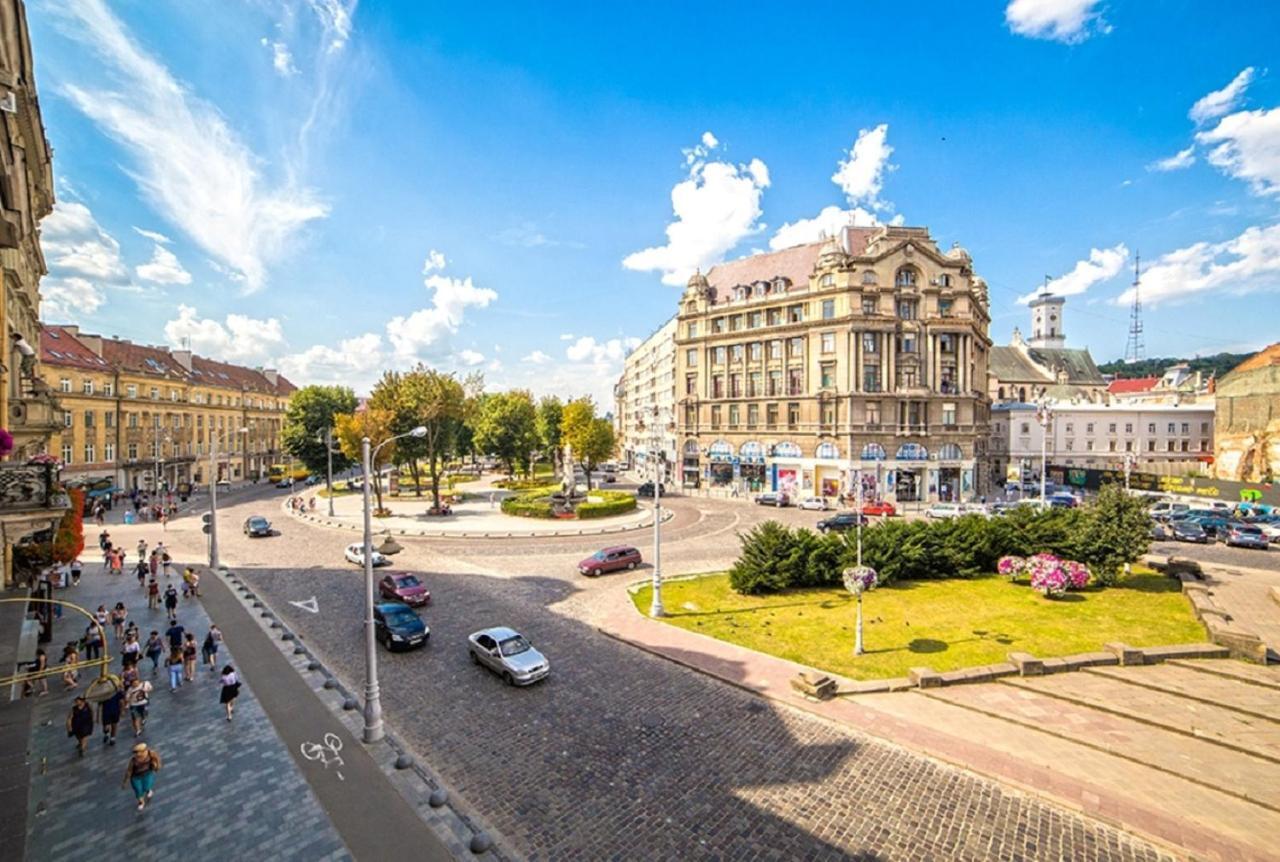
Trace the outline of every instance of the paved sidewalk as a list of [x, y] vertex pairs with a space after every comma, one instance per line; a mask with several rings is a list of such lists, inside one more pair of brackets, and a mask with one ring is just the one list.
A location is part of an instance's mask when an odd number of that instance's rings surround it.
[[[1201, 563], [1205, 578], [1215, 599], [1239, 627], [1260, 637], [1274, 655], [1280, 655], [1280, 607], [1269, 593], [1272, 588], [1280, 588], [1280, 565], [1270, 569], [1241, 567], [1216, 564]], [[1259, 555], [1269, 561], [1280, 555], [1273, 552]]]
[[[119, 787], [134, 738], [126, 709], [115, 746], [104, 746], [98, 726], [85, 756], [79, 758], [64, 726], [75, 692], [65, 692], [60, 678], [49, 679], [50, 694], [33, 699], [28, 859], [45, 860], [81, 857], [224, 859], [283, 858], [317, 860], [352, 858], [259, 703], [252, 674], [244, 678], [233, 722], [227, 722], [218, 700], [220, 688], [216, 675], [201, 667], [196, 680], [171, 693], [164, 667], [152, 678], [149, 660], [143, 660], [143, 676], [154, 684], [148, 723], [141, 737], [164, 758], [152, 802], [143, 813], [136, 810], [132, 793]], [[149, 610], [133, 576], [112, 577], [90, 563], [79, 587], [58, 591], [58, 596], [91, 610], [123, 600], [144, 636], [167, 628], [163, 610]], [[53, 641], [45, 647], [54, 663], [66, 642], [79, 636], [88, 621], [69, 610], [55, 626]], [[201, 642], [211, 622], [199, 600], [180, 601], [178, 619]], [[237, 665], [237, 643], [229, 637], [218, 662]], [[98, 674], [92, 669], [81, 672], [79, 692]], [[107, 636], [113, 656], [118, 655], [117, 641], [108, 627]]]
[[[1268, 838], [1280, 825], [1280, 813], [1227, 797], [1168, 773], [1112, 754], [1053, 736], [911, 693], [850, 697], [821, 702], [801, 696], [789, 684], [797, 673], [811, 668], [649, 619], [636, 612], [626, 589], [609, 590], [596, 607], [600, 631], [640, 648], [758, 694], [1021, 787], [1127, 829], [1134, 829], [1202, 856], [1219, 860], [1280, 859]], [[1051, 708], [1036, 719], [1041, 723], [1055, 712]], [[955, 690], [979, 690], [984, 686], [963, 686]], [[852, 683], [837, 678], [842, 688]]]

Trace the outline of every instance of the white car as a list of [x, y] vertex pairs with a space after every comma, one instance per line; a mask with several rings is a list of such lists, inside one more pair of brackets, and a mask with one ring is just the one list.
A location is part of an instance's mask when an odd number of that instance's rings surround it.
[[[344, 553], [346, 560], [352, 563], [360, 566], [364, 566], [364, 547], [363, 542], [357, 542], [347, 546]], [[389, 565], [390, 561], [380, 552], [373, 550], [371, 559], [373, 567], [377, 567]]]
[[930, 505], [925, 512], [926, 517], [937, 519], [944, 519], [955, 518], [965, 514], [964, 507], [958, 503], [938, 502]]
[[1259, 527], [1268, 540], [1273, 543], [1280, 542], [1280, 522], [1259, 522], [1254, 525]]
[[798, 504], [798, 508], [806, 510], [812, 510], [825, 511], [828, 507], [826, 499], [822, 497], [809, 496], [801, 499]]

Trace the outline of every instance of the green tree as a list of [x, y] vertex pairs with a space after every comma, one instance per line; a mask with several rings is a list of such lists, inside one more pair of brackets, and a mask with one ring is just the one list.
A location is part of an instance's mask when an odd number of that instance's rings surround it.
[[578, 457], [584, 468], [590, 491], [590, 479], [591, 473], [599, 463], [612, 459], [616, 450], [616, 436], [611, 422], [603, 418], [594, 418], [590, 424], [585, 439], [580, 441], [581, 448], [575, 447], [575, 452], [580, 453]]
[[[362, 463], [362, 440], [368, 437], [372, 449], [389, 440], [395, 435], [392, 429], [393, 415], [390, 411], [367, 408], [365, 410], [348, 414], [339, 414], [334, 417], [337, 436], [342, 452], [355, 463]], [[396, 443], [390, 443], [381, 447], [371, 466], [378, 511], [384, 511], [380, 478], [381, 470], [386, 464], [394, 462]]]
[[553, 396], [545, 396], [539, 402], [537, 408], [536, 430], [539, 444], [545, 457], [549, 457], [552, 463], [554, 472], [558, 475], [562, 469], [562, 453], [561, 428], [564, 406], [560, 399]]
[[[283, 448], [304, 464], [310, 472], [316, 475], [327, 475], [326, 430], [334, 427], [336, 415], [354, 413], [358, 402], [352, 390], [346, 387], [313, 385], [301, 388], [291, 396], [285, 416], [281, 434]], [[342, 452], [335, 452], [333, 460], [334, 471], [346, 470], [355, 463]]]
[[440, 475], [448, 460], [455, 452], [460, 429], [466, 414], [466, 391], [463, 384], [452, 374], [442, 372], [420, 365], [406, 375], [402, 384], [404, 389], [403, 398], [412, 405], [415, 421], [413, 426], [422, 425], [427, 432], [419, 441], [431, 480], [433, 504], [438, 509], [440, 505]]
[[[590, 398], [573, 399], [563, 407], [560, 430], [561, 445], [568, 445], [571, 450], [571, 457], [580, 462], [595, 416], [595, 406]], [[564, 464], [566, 477], [572, 475], [573, 463]], [[588, 471], [587, 478], [587, 486], [590, 491], [590, 475]]]
[[513, 390], [508, 392], [494, 394], [484, 400], [475, 423], [475, 443], [478, 448], [497, 457], [504, 465], [508, 476], [513, 476], [517, 467], [527, 474], [531, 455], [539, 442], [536, 428], [537, 410], [529, 391]]
[[1084, 509], [1075, 526], [1075, 559], [1088, 565], [1096, 578], [1106, 586], [1116, 582], [1124, 566], [1136, 562], [1150, 547], [1150, 520], [1143, 499], [1128, 494], [1120, 485], [1111, 484], [1102, 487], [1094, 503]]
[[[397, 435], [404, 435], [419, 425], [418, 416], [421, 407], [413, 399], [420, 388], [411, 384], [415, 375], [421, 373], [418, 368], [404, 374], [387, 370], [372, 390], [368, 403], [371, 408], [385, 411], [392, 415], [392, 432]], [[396, 466], [408, 464], [417, 496], [422, 495], [418, 460], [426, 456], [426, 446], [421, 438], [403, 437], [396, 444]]]

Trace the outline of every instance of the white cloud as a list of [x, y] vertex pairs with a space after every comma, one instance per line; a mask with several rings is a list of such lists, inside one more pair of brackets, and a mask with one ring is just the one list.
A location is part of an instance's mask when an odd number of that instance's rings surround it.
[[506, 245], [524, 248], [563, 247], [579, 249], [585, 247], [581, 242], [554, 239], [546, 235], [535, 222], [527, 220], [501, 231], [494, 237], [500, 242]]
[[168, 244], [172, 241], [163, 234], [134, 226], [133, 230], [140, 235], [158, 244]]
[[388, 363], [381, 336], [375, 333], [366, 333], [340, 342], [336, 348], [321, 344], [313, 346], [302, 352], [284, 356], [280, 360], [280, 370], [298, 385], [313, 384], [341, 384], [365, 391], [369, 390]]
[[[762, 193], [770, 184], [767, 166], [757, 158], [742, 166], [720, 161], [708, 161], [709, 153], [720, 143], [707, 133], [699, 145], [685, 151], [688, 177], [675, 185], [671, 193], [672, 207], [675, 218], [666, 228], [667, 244], [631, 253], [623, 261], [623, 267], [636, 271], [661, 271], [663, 284], [681, 286], [697, 268], [706, 269], [718, 262], [743, 239], [764, 229], [760, 222]], [[708, 138], [715, 146], [707, 145]]]
[[92, 315], [106, 300], [106, 288], [137, 290], [131, 279], [129, 269], [121, 257], [119, 243], [98, 224], [90, 211], [84, 204], [74, 201], [64, 201], [57, 204], [52, 213], [43, 220], [40, 229], [41, 244], [48, 272], [39, 284], [44, 306], [42, 318]]
[[482, 364], [485, 360], [485, 356], [481, 353], [468, 349], [463, 349], [456, 354], [458, 359], [464, 366], [473, 367]]
[[1181, 170], [1190, 167], [1195, 161], [1194, 144], [1169, 157], [1155, 161], [1147, 166], [1147, 171], [1166, 172]]
[[[1143, 304], [1152, 305], [1210, 292], [1227, 292], [1241, 294], [1262, 290], [1280, 290], [1280, 224], [1250, 227], [1234, 238], [1218, 243], [1201, 242], [1166, 254], [1142, 274], [1140, 290]], [[1113, 300], [1117, 305], [1128, 305], [1132, 300], [1132, 287]]]
[[475, 287], [470, 277], [459, 279], [432, 273], [423, 282], [432, 293], [431, 306], [416, 311], [407, 316], [397, 316], [387, 323], [387, 334], [396, 353], [402, 357], [415, 357], [424, 348], [438, 341], [441, 337], [457, 331], [468, 308], [484, 308], [499, 297], [495, 290]]
[[327, 44], [327, 50], [331, 52], [341, 50], [351, 36], [353, 18], [359, 0], [307, 0], [308, 4], [321, 24]]
[[1215, 128], [1197, 133], [1196, 142], [1210, 148], [1206, 156], [1208, 162], [1234, 178], [1246, 181], [1255, 195], [1280, 195], [1280, 107], [1267, 110], [1242, 111], [1223, 117]]
[[142, 49], [102, 0], [85, 0], [59, 8], [70, 34], [101, 56], [117, 82], [117, 89], [89, 89], [69, 83], [63, 88], [68, 100], [134, 157], [133, 175], [148, 203], [215, 260], [242, 275], [250, 292], [264, 285], [269, 264], [280, 257], [307, 223], [326, 216], [329, 209], [309, 190], [287, 182], [270, 186], [259, 173], [263, 161], [244, 144], [214, 106], [195, 95], [161, 63]]
[[824, 236], [833, 236], [846, 226], [871, 226], [881, 224], [875, 215], [860, 207], [847, 210], [837, 206], [827, 206], [813, 219], [801, 219], [793, 223], [787, 223], [781, 226], [770, 239], [769, 244], [770, 249], [777, 250], [815, 241]]
[[702, 145], [709, 150], [718, 147], [719, 142], [712, 132], [706, 130], [701, 137]]
[[567, 334], [561, 334], [558, 338], [562, 341], [571, 341], [575, 339], [575, 335], [566, 333]]
[[1254, 67], [1246, 67], [1224, 88], [1211, 92], [1196, 102], [1189, 111], [1188, 117], [1198, 125], [1226, 115], [1238, 107], [1247, 88], [1254, 79], [1255, 71]]
[[873, 128], [860, 130], [856, 140], [850, 149], [848, 158], [840, 161], [836, 172], [831, 178], [843, 191], [850, 205], [864, 204], [873, 211], [889, 209], [891, 205], [879, 199], [885, 173], [895, 170], [896, 166], [888, 164], [888, 160], [894, 151], [887, 143], [888, 125], [883, 123]]
[[535, 350], [523, 357], [521, 361], [527, 363], [538, 365], [547, 364], [553, 360], [550, 356], [540, 350]]
[[193, 278], [173, 253], [162, 245], [158, 243], [154, 245], [152, 258], [149, 262], [135, 267], [135, 273], [141, 279], [159, 284], [190, 284]]
[[[1050, 281], [1047, 286], [1049, 292], [1062, 297], [1082, 294], [1094, 285], [1108, 280], [1116, 276], [1124, 266], [1128, 256], [1127, 247], [1122, 243], [1108, 249], [1092, 249], [1088, 260], [1079, 260], [1072, 270], [1066, 274]], [[1017, 302], [1025, 305], [1041, 291], [1037, 290], [1020, 297]]]
[[264, 37], [261, 41], [262, 46], [271, 48], [273, 57], [273, 67], [277, 73], [283, 77], [290, 77], [298, 74], [298, 70], [294, 64], [292, 54], [287, 44], [281, 41], [272, 41]]
[[609, 363], [616, 362], [625, 358], [627, 352], [640, 344], [641, 340], [633, 337], [615, 338], [597, 342], [592, 336], [583, 336], [566, 348], [566, 356], [572, 362]]
[[432, 248], [428, 253], [423, 266], [422, 274], [427, 275], [435, 271], [442, 271], [447, 265], [447, 261], [444, 254]]
[[195, 353], [223, 361], [238, 363], [262, 362], [284, 345], [285, 340], [280, 322], [274, 318], [263, 320], [236, 314], [227, 314], [225, 323], [212, 319], [200, 318], [196, 308], [183, 304], [178, 306], [178, 317], [165, 323], [164, 331], [167, 342], [174, 347], [188, 347]]
[[1005, 11], [1006, 22], [1013, 33], [1031, 38], [1045, 39], [1070, 44], [1083, 42], [1096, 32], [1107, 35], [1112, 29], [1102, 18], [1100, 9], [1101, 0], [1011, 0]]

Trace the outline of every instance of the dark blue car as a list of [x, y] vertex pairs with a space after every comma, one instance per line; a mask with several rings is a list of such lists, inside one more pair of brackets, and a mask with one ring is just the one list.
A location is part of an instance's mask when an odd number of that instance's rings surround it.
[[390, 651], [406, 650], [425, 645], [429, 638], [429, 629], [421, 618], [407, 605], [397, 602], [385, 602], [375, 605], [374, 610], [375, 637]]

